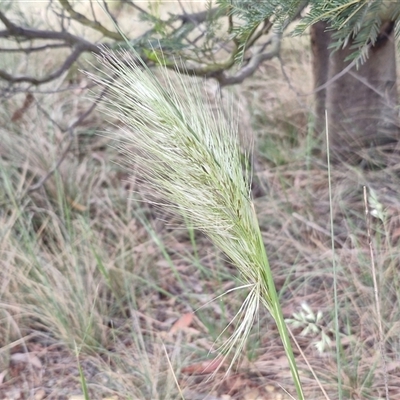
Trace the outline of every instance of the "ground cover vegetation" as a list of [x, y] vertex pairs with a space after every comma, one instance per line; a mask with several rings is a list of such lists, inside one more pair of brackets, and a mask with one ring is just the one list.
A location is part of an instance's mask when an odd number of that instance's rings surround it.
[[[222, 360], [214, 350], [227, 340], [239, 324], [234, 318], [246, 297], [247, 289], [231, 290], [243, 283], [232, 263], [194, 226], [191, 218], [176, 217], [156, 203], [162, 200], [143, 181], [143, 165], [127, 172], [121, 153], [113, 139], [98, 132], [123, 129], [123, 119], [107, 117], [94, 106], [108, 94], [67, 62], [69, 49], [63, 49], [63, 40], [76, 40], [72, 58], [80, 54], [78, 67], [93, 72], [98, 64], [89, 52], [82, 55], [82, 49], [99, 52], [88, 44], [98, 42], [97, 27], [72, 12], [99, 17], [101, 36], [109, 39], [114, 26], [94, 3], [74, 4], [62, 0], [45, 7], [13, 8], [15, 3], [5, 3], [0, 10], [5, 32], [23, 24], [27, 36], [43, 31], [54, 32], [61, 17], [59, 43], [43, 36], [35, 45], [45, 51], [8, 52], [0, 61], [6, 83], [2, 87], [0, 159], [0, 314], [0, 391], [2, 398], [53, 398], [212, 399], [268, 399], [291, 398], [283, 389], [295, 394], [289, 367], [275, 323], [267, 311], [262, 309], [237, 362], [226, 377], [231, 359]], [[313, 88], [309, 32], [300, 37], [279, 36], [279, 51], [248, 74], [246, 67], [257, 59], [233, 49], [226, 44], [220, 48], [246, 61], [229, 75], [224, 70], [206, 82], [200, 81], [210, 105], [223, 116], [232, 106], [239, 117], [235, 120], [244, 154], [251, 154], [252, 197], [284, 315], [297, 342], [294, 351], [306, 398], [323, 398], [322, 386], [327, 398], [395, 398], [400, 393], [398, 243], [400, 232], [398, 217], [399, 160], [397, 153], [377, 148], [385, 161], [371, 169], [349, 163], [328, 165], [323, 156], [325, 137], [314, 133]], [[144, 33], [162, 32], [168, 26], [150, 15], [168, 16], [183, 4], [152, 3], [146, 11], [147, 21], [138, 21], [143, 9], [135, 10], [125, 2], [108, 4], [108, 12], [114, 15], [122, 29], [136, 21], [136, 37], [149, 41]], [[189, 14], [202, 44], [209, 42], [210, 56], [216, 42], [206, 34], [226, 27], [204, 17], [202, 5], [193, 2], [190, 13], [180, 13], [179, 26]], [[172, 63], [172, 52], [179, 54], [188, 48], [170, 42], [155, 42], [141, 53], [147, 63]], [[224, 80], [246, 75], [239, 86], [224, 85]], [[277, 38], [265, 22], [269, 45]], [[178, 87], [178, 78], [172, 70], [167, 78]], [[364, 187], [366, 185], [369, 216], [365, 216]], [[53, 79], [36, 82], [25, 78], [49, 76]], [[336, 308], [333, 289], [335, 270], [337, 277]], [[191, 38], [190, 33], [175, 31], [175, 36]], [[166, 55], [162, 59], [157, 43], [161, 43]], [[375, 300], [375, 279], [379, 290], [379, 302]], [[266, 54], [263, 43], [255, 54]], [[196, 15], [207, 29], [193, 22]], [[215, 80], [223, 87], [222, 97]], [[293, 15], [301, 8], [292, 7]], [[217, 63], [223, 56], [214, 55]], [[339, 317], [335, 325], [335, 308]], [[243, 156], [244, 168], [249, 164]]]

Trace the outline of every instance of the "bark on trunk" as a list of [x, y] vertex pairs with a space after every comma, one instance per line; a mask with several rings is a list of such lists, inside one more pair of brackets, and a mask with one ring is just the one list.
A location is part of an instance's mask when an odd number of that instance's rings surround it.
[[320, 133], [324, 131], [325, 123], [325, 109], [327, 110], [329, 134], [332, 155], [337, 159], [358, 162], [365, 149], [373, 148], [380, 145], [398, 142], [400, 138], [397, 104], [396, 69], [394, 31], [394, 23], [390, 22], [383, 24], [377, 43], [369, 51], [369, 59], [357, 69], [354, 67], [338, 79], [334, 79], [351, 63], [343, 60], [354, 51], [349, 44], [346, 48], [336, 51], [331, 54], [326, 50], [331, 38], [331, 34], [325, 31], [326, 26], [323, 22], [312, 26], [312, 32], [313, 64], [316, 88], [322, 84], [328, 82], [327, 88], [316, 93], [316, 131]]

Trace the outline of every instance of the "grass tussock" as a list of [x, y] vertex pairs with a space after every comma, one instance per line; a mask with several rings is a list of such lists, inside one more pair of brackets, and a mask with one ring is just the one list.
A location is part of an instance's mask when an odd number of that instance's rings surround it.
[[[83, 97], [62, 92], [54, 95], [35, 95], [36, 100], [16, 123], [10, 119], [25, 99], [17, 97], [2, 102], [0, 132], [0, 373], [5, 372], [0, 388], [1, 398], [11, 397], [16, 389], [28, 399], [43, 389], [49, 399], [65, 399], [82, 393], [79, 365], [82, 369], [90, 398], [170, 399], [181, 398], [180, 390], [186, 399], [204, 398], [209, 392], [216, 398], [243, 398], [251, 392], [264, 399], [285, 396], [277, 384], [293, 392], [288, 364], [271, 317], [262, 311], [242, 351], [241, 361], [223, 381], [229, 359], [210, 382], [206, 368], [217, 355], [209, 352], [216, 340], [220, 343], [234, 333], [233, 325], [218, 339], [219, 335], [236, 314], [245, 298], [245, 293], [234, 291], [209, 303], [213, 298], [239, 285], [239, 278], [232, 265], [190, 222], [174, 217], [143, 201], [149, 195], [138, 172], [130, 177], [121, 165], [121, 155], [110, 140], [94, 133], [108, 128], [103, 116], [96, 111], [85, 124], [76, 130], [71, 148], [59, 168], [35, 191], [28, 190], [48, 173], [63, 153], [67, 140], [62, 128], [90, 104]], [[239, 133], [245, 140], [251, 132], [255, 136], [253, 191], [255, 208], [285, 317], [298, 322], [290, 325], [299, 345], [331, 399], [337, 399], [337, 366], [335, 358], [332, 258], [336, 257], [339, 270], [338, 292], [343, 398], [374, 399], [384, 396], [384, 373], [378, 345], [377, 316], [363, 202], [363, 184], [375, 191], [376, 201], [371, 198], [370, 209], [380, 211], [372, 220], [372, 237], [380, 296], [387, 374], [391, 399], [399, 395], [399, 280], [398, 275], [400, 231], [398, 190], [400, 161], [395, 153], [385, 168], [368, 170], [332, 165], [333, 204], [329, 203], [327, 165], [315, 152], [323, 140], [314, 137], [307, 123], [312, 120], [310, 98], [296, 95], [311, 90], [311, 83], [303, 78], [310, 66], [307, 52], [297, 52], [284, 46], [283, 59], [286, 72], [295, 91], [290, 88], [277, 60], [269, 63], [240, 87], [228, 89], [240, 103]], [[321, 392], [297, 349], [296, 356], [307, 398], [321, 398]], [[333, 206], [335, 255], [330, 246], [329, 210]], [[190, 324], [173, 324], [200, 307]], [[216, 93], [209, 82], [206, 89], [209, 99]], [[19, 362], [18, 354], [29, 354], [29, 361]], [[314, 314], [314, 318], [301, 306], [304, 302]]]

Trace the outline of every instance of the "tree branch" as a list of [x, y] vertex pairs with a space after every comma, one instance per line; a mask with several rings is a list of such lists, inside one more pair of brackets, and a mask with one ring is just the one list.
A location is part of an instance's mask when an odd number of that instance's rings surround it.
[[[243, 67], [235, 74], [231, 76], [228, 76], [225, 70], [216, 72], [213, 76], [219, 83], [221, 87], [231, 85], [242, 83], [245, 79], [254, 74], [254, 73], [262, 62], [266, 61], [279, 56], [280, 52], [283, 31], [288, 27], [292, 19], [287, 19], [283, 24], [282, 31], [273, 34], [271, 38], [265, 43], [259, 53], [255, 54], [244, 67]], [[299, 5], [297, 10], [293, 17], [293, 20], [299, 18], [303, 9], [307, 6], [308, 2], [303, 0]], [[268, 32], [272, 26], [269, 20], [265, 20], [263, 28], [260, 32]], [[267, 52], [263, 53], [262, 51], [267, 45], [271, 45], [273, 47]], [[253, 37], [252, 46], [261, 35], [258, 33]]]
[[44, 51], [50, 49], [62, 48], [69, 47], [69, 45], [65, 43], [60, 43], [58, 44], [51, 44], [40, 46], [34, 47], [30, 47], [10, 48], [0, 48], [0, 52], [19, 53], [23, 52], [24, 53], [28, 54], [34, 52]]
[[[37, 78], [29, 76], [14, 76], [3, 70], [0, 70], [0, 78], [1, 78], [11, 83], [21, 83], [25, 82], [30, 83], [34, 85], [38, 85], [46, 83], [51, 81], [59, 77], [71, 67], [74, 62], [78, 59], [82, 52], [87, 51], [87, 50], [84, 46], [78, 45], [73, 51], [66, 59], [62, 65], [55, 71], [43, 78]], [[100, 52], [98, 46], [96, 53]]]
[[104, 35], [104, 36], [117, 41], [121, 41], [124, 40], [120, 33], [111, 31], [109, 30], [97, 21], [93, 21], [89, 19], [84, 15], [78, 12], [76, 12], [70, 4], [68, 0], [58, 0], [61, 5], [69, 14], [71, 18], [83, 25], [91, 28], [98, 31]]
[[213, 77], [218, 81], [221, 87], [231, 85], [242, 83], [245, 79], [254, 74], [254, 73], [262, 62], [266, 61], [278, 56], [280, 52], [282, 34], [278, 33], [274, 34], [270, 40], [272, 47], [269, 52], [263, 53], [259, 53], [253, 56], [248, 63], [235, 74], [231, 76], [228, 76], [225, 70], [217, 72]]
[[[226, 11], [218, 6], [213, 9], [190, 14], [185, 12], [181, 15], [172, 15], [168, 21], [162, 21], [173, 30], [166, 36], [165, 40], [182, 40], [176, 34], [185, 24], [193, 28], [185, 33], [185, 37], [196, 57], [184, 53], [182, 57], [186, 65], [177, 65], [175, 61], [168, 61], [168, 50], [161, 45], [162, 58], [167, 67], [175, 70], [180, 73], [217, 79], [221, 86], [231, 85], [240, 83], [253, 74], [262, 62], [273, 58], [279, 54], [282, 33], [274, 33], [270, 39], [253, 55], [240, 70], [230, 76], [227, 71], [234, 66], [236, 57], [239, 50], [237, 45], [229, 50], [229, 54], [225, 61], [219, 62], [213, 62], [213, 51], [219, 51], [219, 47], [197, 49], [196, 43], [191, 42], [188, 36], [193, 29], [211, 18], [215, 18], [225, 15]], [[60, 40], [74, 49], [60, 67], [47, 76], [40, 78], [28, 76], [14, 76], [4, 70], [0, 70], [0, 77], [12, 84], [23, 82], [38, 85], [48, 82], [57, 78], [67, 71], [83, 52], [88, 51], [99, 54], [101, 45], [91, 43], [80, 37], [71, 34], [64, 30], [60, 31], [47, 31], [20, 27], [12, 22], [0, 10], [0, 19], [8, 29], [0, 32], [0, 37], [15, 37], [18, 41], [38, 39]], [[118, 41], [124, 40], [120, 34], [114, 35], [96, 21], [91, 20], [74, 10], [68, 0], [58, 0], [65, 11], [69, 13], [71, 18], [84, 25], [89, 26]], [[263, 27], [253, 35], [246, 47], [251, 48], [259, 38], [271, 29], [272, 24], [266, 19]], [[141, 12], [147, 12], [134, 4], [131, 0], [123, 0], [128, 4], [133, 6]], [[176, 21], [182, 21], [181, 27], [173, 26]], [[269, 51], [263, 52], [267, 44], [271, 47]], [[303, 1], [298, 10], [301, 10], [306, 2]], [[37, 51], [46, 48], [45, 47], [32, 48]], [[190, 65], [190, 60], [195, 61], [195, 65]], [[285, 22], [284, 30], [289, 23]], [[139, 42], [140, 38], [136, 38], [135, 42]], [[208, 61], [204, 62], [206, 56]]]
[[98, 52], [98, 46], [78, 36], [69, 33], [65, 31], [56, 31], [40, 30], [28, 28], [24, 28], [17, 25], [12, 22], [0, 11], [0, 19], [6, 27], [8, 29], [0, 31], [0, 38], [8, 38], [12, 37], [21, 38], [28, 40], [39, 39], [56, 40], [60, 40], [65, 42], [71, 45], [75, 45], [79, 44], [85, 47], [86, 51]]
[[190, 14], [185, 13], [181, 15], [176, 16], [176, 19], [182, 21], [182, 24], [192, 23], [196, 24], [200, 24], [204, 22], [208, 19], [217, 18], [223, 16], [225, 12], [222, 8], [218, 7], [214, 7], [214, 8], [199, 12]]

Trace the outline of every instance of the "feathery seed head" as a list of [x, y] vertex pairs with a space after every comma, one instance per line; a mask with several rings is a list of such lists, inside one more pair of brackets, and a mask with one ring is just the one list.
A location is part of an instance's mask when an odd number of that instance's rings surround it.
[[260, 297], [275, 318], [276, 310], [271, 304], [270, 289], [273, 284], [265, 251], [254, 208], [250, 199], [249, 180], [244, 176], [236, 127], [232, 116], [225, 118], [220, 107], [215, 113], [194, 78], [183, 79], [178, 73], [174, 82], [165, 68], [161, 68], [161, 83], [140, 59], [136, 60], [126, 52], [113, 53], [108, 51], [99, 59], [107, 70], [100, 76], [89, 75], [93, 80], [107, 88], [106, 111], [110, 116], [116, 117], [123, 123], [123, 129], [118, 129], [111, 133], [125, 157], [125, 161], [142, 175], [151, 189], [165, 200], [167, 204], [189, 217], [195, 227], [201, 230], [227, 255], [240, 271], [243, 281], [252, 288], [239, 313], [240, 322], [236, 332], [221, 350], [229, 351], [238, 343], [237, 350], [233, 360], [237, 358], [249, 334], [258, 310]]

